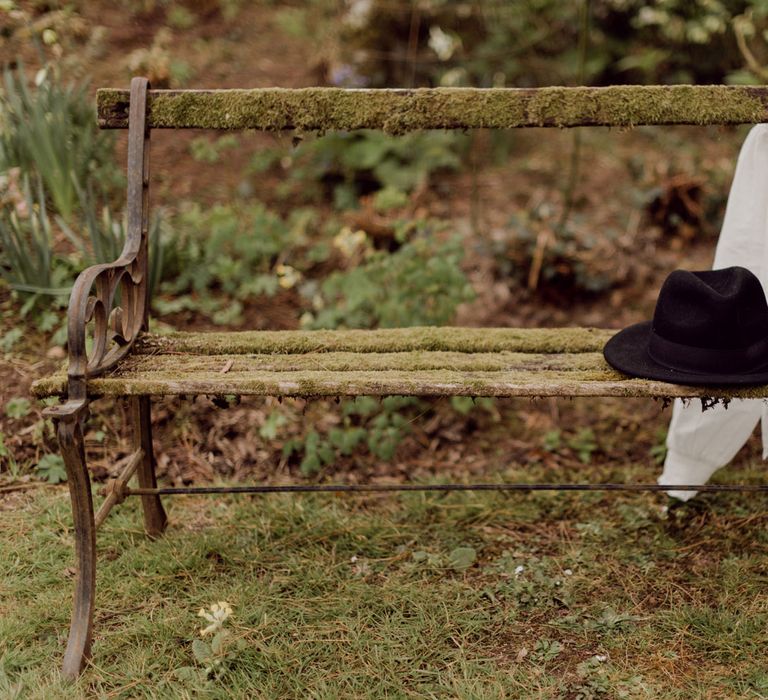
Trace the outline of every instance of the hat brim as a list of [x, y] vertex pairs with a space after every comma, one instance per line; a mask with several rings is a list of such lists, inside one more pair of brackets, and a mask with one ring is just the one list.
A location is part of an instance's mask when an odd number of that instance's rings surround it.
[[606, 344], [603, 351], [606, 361], [616, 369], [631, 376], [690, 386], [750, 386], [768, 384], [768, 368], [746, 374], [711, 374], [686, 372], [666, 367], [654, 361], [648, 353], [648, 345], [651, 332], [652, 322], [648, 321], [627, 327], [612, 337]]

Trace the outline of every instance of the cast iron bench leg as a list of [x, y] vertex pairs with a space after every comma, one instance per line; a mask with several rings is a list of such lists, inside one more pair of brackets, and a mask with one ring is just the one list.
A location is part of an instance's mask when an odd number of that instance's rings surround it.
[[[153, 450], [150, 407], [150, 397], [145, 396], [131, 398], [131, 411], [134, 430], [134, 443], [137, 448], [143, 449], [144, 457], [136, 470], [140, 488], [157, 488], [155, 468], [156, 464]], [[147, 535], [152, 538], [160, 536], [166, 527], [167, 519], [160, 497], [156, 495], [142, 495], [141, 499], [143, 508], [145, 528]]]
[[75, 536], [76, 566], [74, 605], [69, 636], [63, 663], [62, 674], [71, 680], [77, 677], [90, 656], [95, 598], [96, 548], [94, 514], [89, 475], [86, 466], [81, 420], [79, 416], [71, 416], [58, 421], [57, 430], [59, 442], [67, 473], [72, 506]]

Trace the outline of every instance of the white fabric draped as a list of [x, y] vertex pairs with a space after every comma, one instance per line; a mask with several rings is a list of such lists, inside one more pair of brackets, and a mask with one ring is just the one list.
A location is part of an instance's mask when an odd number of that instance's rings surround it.
[[[703, 412], [700, 401], [694, 400], [685, 406], [679, 398], [674, 404], [667, 440], [668, 453], [658, 484], [703, 484], [720, 468], [729, 463], [747, 440], [762, 417], [763, 458], [768, 457], [768, 402], [758, 399], [732, 400], [726, 409], [721, 403]], [[714, 258], [713, 270], [737, 265], [750, 269], [761, 281], [764, 291], [768, 291], [768, 126], [761, 124], [751, 129], [740, 152], [728, 201], [722, 229]], [[695, 492], [669, 491], [669, 495], [685, 500], [694, 496]]]

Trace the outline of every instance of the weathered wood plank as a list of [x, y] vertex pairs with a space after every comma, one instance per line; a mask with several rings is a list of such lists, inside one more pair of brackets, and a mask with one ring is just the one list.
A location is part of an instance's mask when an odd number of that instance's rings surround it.
[[133, 349], [136, 354], [194, 354], [201, 355], [256, 354], [294, 354], [336, 352], [375, 353], [389, 353], [419, 351], [433, 351], [475, 353], [503, 352], [562, 353], [600, 352], [615, 330], [590, 328], [472, 328], [450, 327], [413, 327], [371, 330], [256, 331], [184, 333], [180, 332], [164, 335], [144, 334]]
[[[688, 387], [627, 377], [609, 367], [602, 356], [602, 347], [615, 330], [580, 328], [526, 329], [425, 328], [333, 331], [251, 331], [228, 333], [175, 333], [165, 336], [143, 334], [131, 355], [108, 375], [87, 380], [89, 396], [216, 395], [348, 396], [398, 394], [428, 396], [470, 395], [477, 396], [607, 396], [686, 397], [768, 397], [768, 386], [737, 389]], [[65, 372], [37, 381], [32, 389], [37, 396], [63, 395], [66, 387]]]
[[[392, 133], [401, 133], [421, 129], [440, 129], [603, 126], [629, 127], [638, 125], [727, 124], [758, 123], [768, 121], [768, 87], [711, 85], [637, 86], [549, 87], [530, 89], [504, 88], [463, 88], [377, 89], [306, 88], [300, 89], [271, 88], [218, 90], [150, 90], [149, 125], [153, 128], [254, 129], [272, 131], [295, 129], [305, 131], [380, 129]], [[105, 88], [97, 92], [97, 113], [99, 126], [103, 128], [127, 128], [129, 96], [128, 90]]]
[[[235, 373], [205, 372], [180, 375], [176, 373], [164, 374], [157, 372], [120, 374], [89, 380], [88, 385], [89, 396], [186, 395], [258, 395], [307, 397], [373, 395], [539, 397], [565, 397], [569, 396], [670, 398], [675, 397], [754, 397], [768, 398], [768, 386], [737, 389], [689, 387], [627, 377], [607, 367], [601, 370], [549, 371], [523, 371], [465, 372], [448, 370], [386, 371], [353, 371], [239, 372]], [[37, 396], [62, 395], [66, 387], [64, 375], [56, 375], [34, 383], [33, 390]]]
[[607, 365], [601, 353], [530, 353], [508, 352], [477, 353], [430, 351], [411, 351], [390, 353], [322, 352], [295, 354], [251, 354], [229, 355], [164, 354], [131, 356], [120, 364], [119, 376], [162, 374], [175, 374], [181, 377], [190, 374], [209, 373], [242, 374], [268, 372], [325, 371], [333, 372], [356, 371], [399, 371], [446, 370], [476, 372], [515, 371], [555, 371], [568, 372], [586, 370], [605, 370]]

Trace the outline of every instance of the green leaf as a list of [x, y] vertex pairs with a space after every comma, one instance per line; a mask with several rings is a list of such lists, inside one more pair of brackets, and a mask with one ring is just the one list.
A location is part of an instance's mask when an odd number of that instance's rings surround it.
[[408, 197], [406, 193], [401, 190], [394, 187], [388, 186], [379, 191], [374, 195], [373, 202], [373, 206], [377, 211], [384, 212], [393, 209], [401, 208], [407, 205], [408, 201]]
[[31, 408], [31, 404], [28, 399], [21, 397], [14, 397], [7, 402], [5, 409], [6, 416], [12, 419], [20, 419], [29, 415]]
[[452, 550], [449, 555], [449, 566], [455, 570], [460, 571], [467, 569], [475, 562], [477, 555], [476, 550], [472, 547], [461, 546]]
[[8, 448], [5, 444], [6, 437], [4, 433], [0, 432], [0, 457], [6, 457], [10, 454]]
[[451, 405], [453, 409], [462, 415], [468, 415], [475, 405], [472, 397], [462, 396], [453, 396], [451, 399]]
[[332, 445], [330, 443], [323, 441], [318, 448], [318, 454], [324, 465], [328, 465], [333, 463], [335, 459], [335, 452]]
[[287, 421], [286, 417], [279, 411], [272, 411], [269, 415], [259, 430], [259, 433], [262, 438], [266, 440], [274, 440], [277, 436], [280, 427], [282, 427]]
[[554, 429], [546, 432], [543, 441], [543, 446], [545, 450], [552, 452], [558, 450], [561, 446], [561, 431], [558, 429]]
[[56, 454], [46, 454], [40, 460], [35, 468], [36, 473], [42, 478], [53, 484], [61, 483], [67, 480], [66, 470], [64, 466], [64, 462], [61, 456]]
[[0, 338], [0, 351], [5, 352], [9, 352], [23, 336], [22, 328], [13, 328], [3, 334]]
[[195, 667], [187, 666], [183, 666], [174, 670], [174, 674], [181, 682], [194, 683], [196, 684], [202, 682], [204, 678], [199, 669]]
[[207, 643], [200, 639], [195, 639], [192, 644], [192, 651], [195, 658], [199, 663], [204, 664], [208, 663], [212, 656], [211, 646]]
[[229, 636], [225, 630], [221, 630], [215, 634], [211, 642], [211, 650], [213, 654], [220, 655], [223, 651], [225, 639]]
[[48, 332], [54, 329], [59, 324], [59, 314], [53, 311], [49, 310], [41, 313], [38, 319], [37, 324], [38, 329], [43, 332]]
[[297, 439], [289, 439], [284, 445], [282, 449], [282, 455], [283, 459], [287, 459], [295, 452], [299, 451], [301, 447], [301, 441]]
[[593, 430], [589, 428], [584, 428], [574, 437], [568, 441], [568, 446], [576, 452], [581, 462], [587, 465], [591, 460], [591, 456], [598, 448]]
[[538, 640], [534, 649], [535, 656], [541, 661], [549, 661], [557, 657], [562, 652], [563, 648], [562, 643], [556, 640]]
[[316, 473], [320, 470], [321, 464], [317, 451], [313, 451], [305, 454], [305, 455], [300, 465], [300, 471], [304, 476]]

